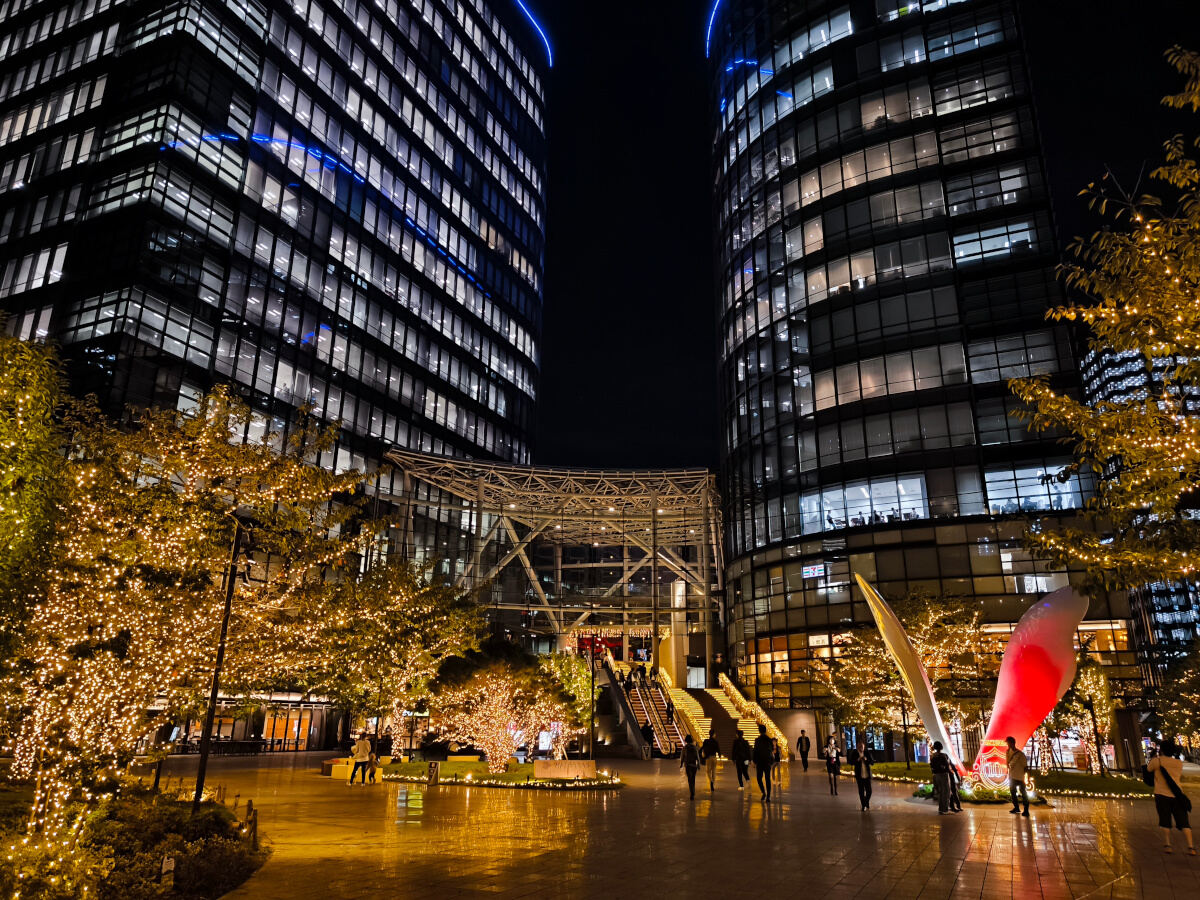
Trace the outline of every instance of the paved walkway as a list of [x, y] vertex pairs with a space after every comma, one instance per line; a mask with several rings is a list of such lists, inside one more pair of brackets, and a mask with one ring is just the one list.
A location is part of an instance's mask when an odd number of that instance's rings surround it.
[[[726, 898], [751, 895], [827, 900], [842, 898], [1085, 898], [1200, 898], [1200, 857], [1161, 854], [1152, 804], [1146, 801], [1056, 800], [1054, 810], [1036, 809], [1029, 820], [1008, 815], [1007, 806], [969, 807], [963, 815], [939, 817], [930, 802], [914, 800], [908, 786], [877, 784], [871, 812], [859, 812], [852, 781], [843, 780], [839, 797], [830, 797], [824, 775], [813, 769], [806, 776], [792, 763], [780, 798], [766, 806], [755, 789], [739, 793], [731, 764], [724, 764], [714, 795], [703, 789], [691, 803], [681, 774], [672, 762], [616, 763], [628, 787], [616, 794], [587, 794], [385, 784], [353, 788], [318, 775], [320, 754], [212, 761], [210, 779], [260, 806], [260, 825], [274, 853], [261, 871], [230, 897], [239, 900], [350, 900], [391, 896], [498, 897]], [[175, 759], [172, 771], [188, 775], [195, 760]]]

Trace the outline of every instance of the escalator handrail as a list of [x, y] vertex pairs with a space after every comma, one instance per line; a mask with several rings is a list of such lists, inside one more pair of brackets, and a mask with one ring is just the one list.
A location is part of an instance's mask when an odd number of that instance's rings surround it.
[[613, 659], [610, 652], [606, 652], [602, 662], [619, 703], [622, 707], [627, 721], [633, 723], [633, 728], [626, 727], [628, 737], [632, 735], [640, 757], [648, 759], [650, 746], [645, 740], [638, 726], [639, 720], [633, 707], [632, 700], [625, 691], [621, 680], [617, 675]]

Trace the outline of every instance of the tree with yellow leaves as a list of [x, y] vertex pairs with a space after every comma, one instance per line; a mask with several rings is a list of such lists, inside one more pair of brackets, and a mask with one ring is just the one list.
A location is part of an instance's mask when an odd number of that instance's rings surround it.
[[243, 442], [252, 413], [226, 389], [216, 389], [194, 411], [154, 410], [141, 414], [132, 428], [117, 430], [95, 410], [85, 410], [69, 423], [70, 451], [60, 463], [69, 488], [59, 502], [42, 596], [32, 610], [20, 657], [19, 706], [8, 711], [9, 722], [18, 721], [12, 774], [37, 784], [27, 831], [52, 854], [67, 856], [89, 800], [109, 782], [109, 771], [128, 762], [139, 742], [158, 725], [201, 702], [211, 682], [234, 536], [243, 533], [250, 556], [245, 578], [235, 578], [234, 631], [246, 634], [283, 628], [357, 558], [358, 545], [345, 536], [361, 474], [335, 474], [315, 465], [317, 454], [330, 445], [333, 433], [303, 415], [287, 435], [269, 435], [263, 443]]
[[[1068, 248], [1073, 260], [1062, 267], [1063, 280], [1078, 300], [1049, 312], [1051, 319], [1081, 322], [1088, 329], [1091, 352], [1136, 368], [1143, 386], [1137, 397], [1086, 403], [1053, 390], [1045, 378], [1015, 379], [1010, 387], [1027, 406], [1020, 414], [1034, 431], [1060, 431], [1074, 450], [1074, 462], [1062, 473], [1089, 472], [1097, 478], [1097, 494], [1078, 522], [1035, 529], [1027, 536], [1034, 553], [1062, 564], [1083, 565], [1094, 584], [1108, 588], [1132, 588], [1153, 582], [1193, 578], [1200, 560], [1200, 521], [1192, 515], [1200, 473], [1200, 235], [1200, 164], [1193, 152], [1199, 144], [1177, 136], [1166, 142], [1164, 162], [1149, 174], [1159, 194], [1126, 195], [1107, 180], [1087, 187], [1091, 207], [1110, 220], [1105, 228]], [[1200, 112], [1200, 54], [1173, 47], [1166, 57], [1185, 79], [1184, 91], [1164, 99], [1168, 106]]]
[[[345, 578], [309, 603], [303, 614], [308, 627], [293, 630], [286, 682], [330, 699], [353, 717], [395, 717], [428, 696], [431, 683], [446, 656], [462, 654], [474, 648], [483, 625], [482, 611], [474, 598], [433, 575], [430, 567], [390, 560], [373, 565], [359, 578]], [[255, 676], [252, 668], [245, 674], [253, 685]]]
[[507, 641], [493, 637], [484, 644], [482, 651], [449, 660], [439, 673], [439, 686], [431, 702], [431, 713], [445, 738], [470, 744], [484, 751], [490, 772], [504, 772], [510, 757], [521, 745], [533, 748], [541, 731], [551, 734], [555, 757], [564, 758], [570, 738], [580, 733], [578, 709], [570, 693], [551, 670]]
[[[978, 610], [958, 597], [937, 597], [925, 591], [915, 590], [890, 603], [926, 670], [945, 721], [957, 721], [965, 728], [978, 724], [990, 702], [999, 666], [1000, 644], [983, 632]], [[906, 725], [914, 732], [922, 730], [905, 687], [877, 628], [855, 629], [834, 651], [834, 656], [814, 660], [817, 678], [828, 688], [834, 713], [843, 722], [898, 730]]]

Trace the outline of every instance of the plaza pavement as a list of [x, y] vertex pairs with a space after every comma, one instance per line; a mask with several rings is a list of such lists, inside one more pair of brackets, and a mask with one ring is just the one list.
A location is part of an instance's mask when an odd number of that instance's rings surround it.
[[[254, 799], [271, 858], [255, 876], [228, 897], [238, 900], [346, 900], [389, 897], [726, 898], [751, 895], [826, 900], [845, 898], [1098, 898], [1200, 898], [1200, 857], [1162, 854], [1151, 802], [1054, 799], [1054, 809], [1035, 808], [1030, 819], [1009, 815], [1007, 806], [968, 806], [964, 814], [939, 817], [932, 803], [911, 798], [911, 785], [877, 783], [871, 811], [860, 812], [852, 780], [843, 778], [839, 797], [830, 797], [825, 775], [814, 766], [805, 776], [796, 762], [786, 766], [781, 797], [768, 805], [760, 802], [757, 787], [739, 793], [732, 765], [723, 763], [715, 793], [698, 786], [696, 802], [689, 801], [684, 780], [674, 761], [614, 762], [627, 786], [618, 793], [545, 792], [386, 783], [354, 788], [318, 774], [323, 753], [212, 760], [208, 783], [225, 785], [229, 798]], [[176, 757], [168, 772], [190, 777], [195, 760]]]

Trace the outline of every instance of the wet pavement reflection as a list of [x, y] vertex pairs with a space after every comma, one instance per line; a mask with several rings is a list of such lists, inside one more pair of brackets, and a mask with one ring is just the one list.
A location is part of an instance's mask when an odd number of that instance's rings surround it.
[[[1055, 800], [1055, 809], [1036, 809], [1030, 819], [1008, 815], [1007, 806], [968, 806], [963, 815], [938, 817], [932, 803], [911, 798], [911, 786], [877, 783], [870, 812], [860, 812], [852, 780], [843, 779], [834, 798], [823, 773], [788, 768], [771, 804], [761, 803], [756, 785], [738, 792], [732, 765], [723, 766], [713, 793], [702, 777], [693, 802], [675, 762], [614, 762], [628, 786], [621, 792], [553, 792], [385, 783], [352, 787], [319, 775], [321, 753], [249, 759], [214, 759], [209, 778], [260, 808], [260, 827], [273, 854], [263, 869], [231, 896], [240, 900], [422, 896], [726, 898], [742, 894], [780, 891], [809, 898], [1072, 898], [1200, 898], [1200, 857], [1162, 853], [1152, 804], [1146, 801]], [[172, 771], [187, 777], [192, 760], [172, 759]]]

